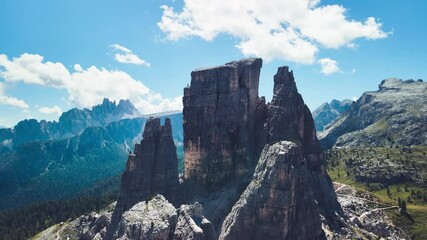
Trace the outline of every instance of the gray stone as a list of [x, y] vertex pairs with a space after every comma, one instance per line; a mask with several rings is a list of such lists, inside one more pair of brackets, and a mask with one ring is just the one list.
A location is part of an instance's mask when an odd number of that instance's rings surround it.
[[280, 142], [266, 147], [262, 153], [251, 182], [231, 211], [225, 220], [222, 229], [219, 239], [315, 239], [323, 239], [324, 235], [321, 226], [319, 209], [312, 192], [308, 181], [309, 170], [307, 168], [307, 164], [303, 158], [302, 149], [296, 144], [285, 140]]

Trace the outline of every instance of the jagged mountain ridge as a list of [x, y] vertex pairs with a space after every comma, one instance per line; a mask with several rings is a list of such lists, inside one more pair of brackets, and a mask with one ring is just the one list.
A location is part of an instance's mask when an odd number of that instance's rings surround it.
[[349, 109], [352, 103], [352, 101], [348, 99], [345, 99], [341, 101], [334, 99], [329, 103], [327, 102], [324, 103], [313, 111], [312, 113], [316, 128], [316, 131], [320, 132], [323, 131], [326, 126], [330, 124]]
[[[55, 140], [68, 138], [80, 134], [86, 127], [99, 126], [103, 127], [111, 123], [122, 119], [131, 118], [142, 117], [142, 115], [129, 100], [120, 100], [117, 105], [115, 101], [111, 101], [106, 97], [101, 104], [95, 106], [90, 110], [86, 108], [82, 109], [74, 108], [61, 114], [58, 122], [41, 120], [40, 122], [34, 119], [27, 119], [19, 122], [13, 127], [12, 132], [13, 136], [9, 139], [0, 136], [0, 142], [7, 140], [11, 140], [7, 143], [14, 147], [18, 147], [22, 143], [33, 141]], [[1, 129], [3, 131], [7, 130]]]
[[[53, 122], [30, 120], [21, 121], [14, 129], [0, 129], [0, 138], [2, 145], [0, 149], [0, 193], [4, 196], [0, 200], [0, 210], [24, 206], [37, 202], [75, 197], [93, 185], [120, 174], [124, 168], [125, 159], [129, 151], [133, 151], [133, 145], [142, 138], [142, 132], [147, 118], [131, 115], [135, 109], [129, 101], [122, 100], [118, 105], [106, 99], [101, 104], [93, 107], [91, 111], [86, 109], [80, 110], [74, 109], [64, 113], [61, 117], [59, 123]], [[182, 160], [182, 144], [183, 138], [182, 127], [182, 114], [178, 112], [171, 115], [167, 113], [160, 113], [163, 122], [167, 116], [172, 119], [171, 123], [175, 128], [173, 138], [178, 147], [178, 152]], [[57, 134], [51, 134], [50, 129], [54, 126], [65, 125], [75, 122], [81, 122], [73, 131], [77, 132], [77, 129], [84, 128], [75, 135], [69, 131], [61, 137]], [[14, 140], [20, 144], [13, 144]], [[118, 121], [113, 121], [116, 117]]]
[[427, 145], [427, 127], [425, 123], [427, 122], [427, 84], [421, 80], [404, 80], [393, 78], [382, 80], [377, 91], [365, 92], [351, 107], [344, 115], [340, 117], [332, 124], [319, 134], [319, 138], [321, 143], [324, 148], [329, 148], [333, 146], [371, 146], [398, 145]]
[[[135, 225], [126, 219], [134, 207], [149, 203], [153, 194], [163, 193], [179, 212], [197, 201], [204, 206], [192, 210], [193, 214], [184, 215], [185, 224], [180, 224], [168, 217], [161, 222], [151, 223], [151, 229], [157, 229], [161, 226], [170, 226], [176, 223], [175, 227], [166, 230], [170, 234], [162, 235], [161, 239], [216, 239], [220, 236], [225, 239], [227, 229], [237, 229], [247, 234], [248, 239], [262, 239], [264, 231], [274, 231], [273, 236], [286, 239], [301, 235], [318, 239], [324, 238], [320, 217], [321, 212], [326, 219], [336, 216], [341, 209], [333, 189], [332, 183], [325, 170], [322, 150], [317, 139], [313, 120], [310, 112], [297, 90], [292, 72], [286, 67], [280, 67], [274, 78], [274, 96], [271, 103], [266, 103], [264, 97], [258, 97], [259, 72], [262, 65], [262, 60], [253, 58], [229, 63], [222, 66], [197, 70], [193, 72], [190, 86], [184, 89], [183, 108], [185, 162], [184, 178], [176, 185], [177, 174], [165, 169], [166, 163], [177, 157], [172, 154], [171, 136], [163, 129], [169, 129], [168, 120], [163, 127], [156, 123], [158, 119], [153, 119], [146, 125], [142, 142], [136, 146], [135, 154], [129, 154], [126, 169], [122, 176], [122, 190], [116, 206], [109, 223], [97, 226], [92, 217], [80, 223], [88, 225], [90, 231], [74, 230], [79, 234], [86, 234], [85, 239], [132, 239], [132, 233], [146, 233], [147, 222]], [[250, 212], [266, 221], [258, 234], [250, 234], [254, 227], [245, 220], [238, 226], [235, 221], [229, 221], [227, 225], [222, 224], [239, 199], [249, 195], [257, 196], [255, 201], [261, 204], [252, 204], [247, 211], [236, 211], [243, 214], [240, 219], [251, 218]], [[157, 210], [148, 208], [143, 214], [156, 219]], [[249, 185], [251, 180], [262, 187], [258, 196], [254, 188]], [[278, 148], [276, 142], [282, 142], [291, 149], [287, 152]], [[265, 145], [267, 150], [261, 155], [261, 151]], [[166, 191], [166, 186], [177, 186]], [[59, 230], [53, 234], [60, 234], [65, 231]], [[264, 211], [263, 206], [273, 208]], [[67, 238], [66, 233], [60, 237]], [[142, 229], [135, 232], [131, 229]], [[258, 162], [260, 155], [263, 160]]]

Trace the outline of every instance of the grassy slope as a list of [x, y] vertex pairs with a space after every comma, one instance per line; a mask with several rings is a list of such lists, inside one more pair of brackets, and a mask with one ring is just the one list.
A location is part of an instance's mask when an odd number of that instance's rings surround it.
[[[368, 192], [374, 197], [387, 204], [397, 205], [397, 199], [399, 198], [406, 201], [409, 217], [402, 215], [395, 210], [388, 210], [389, 214], [394, 224], [406, 230], [409, 234], [417, 239], [427, 239], [427, 203], [422, 197], [420, 198], [410, 194], [412, 190], [415, 192], [419, 191], [422, 195], [427, 196], [427, 186], [413, 183], [405, 183], [390, 185], [388, 186], [390, 194], [389, 196], [385, 187], [372, 184], [366, 184], [355, 181], [351, 173], [347, 177], [347, 167], [344, 162], [347, 158], [358, 156], [365, 159], [377, 159], [389, 155], [389, 159], [400, 161], [403, 159], [404, 164], [415, 165], [421, 173], [427, 173], [427, 158], [425, 154], [427, 151], [427, 146], [414, 147], [411, 153], [395, 148], [375, 148], [375, 151], [367, 151], [367, 149], [355, 149], [352, 151], [340, 149], [338, 155], [328, 159], [328, 163], [335, 161], [335, 166], [328, 169], [328, 172], [333, 181], [343, 183], [354, 186], [359, 190]], [[410, 202], [407, 201], [410, 196]]]

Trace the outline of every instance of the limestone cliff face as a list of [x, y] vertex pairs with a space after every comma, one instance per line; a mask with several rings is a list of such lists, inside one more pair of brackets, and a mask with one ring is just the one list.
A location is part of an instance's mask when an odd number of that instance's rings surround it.
[[[274, 78], [274, 95], [271, 103], [266, 104], [265, 99], [258, 97], [258, 87], [262, 59], [246, 59], [237, 62], [233, 62], [217, 67], [193, 71], [191, 85], [184, 89], [183, 113], [185, 163], [185, 179], [181, 186], [178, 181], [176, 149], [173, 140], [169, 118], [162, 127], [159, 119], [151, 119], [147, 122], [141, 143], [136, 145], [134, 154], [130, 154], [122, 180], [119, 199], [104, 238], [108, 240], [120, 236], [139, 238], [143, 235], [134, 234], [133, 229], [140, 231], [132, 212], [132, 206], [142, 206], [140, 202], [155, 194], [162, 194], [172, 203], [193, 204], [181, 206], [176, 221], [176, 216], [169, 222], [157, 239], [217, 239], [220, 232], [220, 239], [324, 239], [320, 218], [321, 212], [327, 219], [330, 211], [340, 210], [331, 181], [325, 170], [322, 150], [317, 139], [313, 119], [309, 110], [297, 90], [293, 74], [287, 67], [280, 67]], [[148, 225], [147, 235], [158, 226]]]
[[168, 199], [173, 199], [176, 191], [179, 184], [178, 179], [178, 172], [177, 167], [178, 163], [174, 141], [173, 143], [171, 124], [168, 118], [165, 120], [165, 124], [161, 126], [159, 118], [152, 118], [147, 121], [143, 135], [143, 138], [140, 144], [136, 144], [134, 154], [130, 154], [126, 164], [126, 168], [122, 175], [120, 195], [118, 201], [118, 206], [122, 206], [124, 210], [127, 210], [135, 204], [146, 199], [155, 194], [162, 194]]
[[293, 74], [287, 67], [280, 67], [274, 77], [274, 93], [271, 103], [265, 103], [265, 99], [258, 97], [259, 74], [262, 63], [260, 59], [247, 59], [217, 67], [197, 70], [192, 73], [191, 85], [184, 89], [183, 103], [185, 166], [185, 178], [201, 183], [202, 187], [212, 192], [237, 179], [251, 174], [258, 160], [261, 151], [265, 145], [284, 140], [292, 141], [300, 144], [302, 151], [302, 156], [307, 163], [307, 167], [310, 173], [308, 177], [313, 188], [315, 198], [323, 209], [339, 209], [332, 183], [324, 167], [323, 151], [317, 138], [313, 118], [297, 89]]
[[308, 108], [305, 104], [301, 96], [298, 92], [292, 70], [290, 73], [287, 67], [280, 67], [274, 77], [274, 94], [271, 102], [268, 107], [268, 117], [266, 121], [267, 142], [273, 142], [281, 140], [288, 140], [301, 143], [304, 155], [309, 161], [309, 167], [316, 170], [322, 164], [321, 159], [322, 150], [317, 138], [313, 120], [310, 112]]
[[183, 103], [185, 166], [185, 178], [199, 183], [208, 190], [216, 190], [233, 179], [247, 175], [253, 167], [259, 154], [256, 144], [257, 114], [262, 111], [263, 100], [258, 97], [259, 76], [262, 65], [262, 59], [246, 59], [240, 61], [228, 63], [222, 66], [193, 71], [191, 75], [191, 85], [184, 89]]
[[231, 212], [224, 221], [221, 234], [219, 239], [225, 240], [228, 239], [321, 239], [325, 237], [321, 227], [318, 205], [314, 199], [308, 179], [310, 174], [302, 152], [302, 148], [293, 142], [285, 141], [266, 146], [262, 153], [251, 182], [233, 208]]
[[160, 123], [160, 118], [150, 118], [146, 123], [141, 143], [135, 145], [135, 151], [129, 155], [125, 170], [122, 175], [121, 180], [120, 194], [112, 218], [111, 222], [107, 230], [105, 239], [112, 239], [113, 235], [117, 228], [123, 213], [139, 202], [148, 200], [152, 196], [156, 194], [163, 194], [168, 200], [173, 202], [179, 185], [178, 172], [178, 162], [175, 145], [172, 136], [172, 131], [170, 119], [166, 118], [163, 127]]
[[302, 149], [302, 156], [307, 162], [307, 167], [310, 172], [308, 178], [313, 188], [315, 198], [323, 209], [340, 209], [339, 205], [337, 201], [332, 182], [325, 170], [323, 151], [317, 138], [314, 122], [311, 113], [305, 104], [302, 97], [298, 92], [292, 71], [285, 66], [279, 68], [274, 78], [274, 94], [271, 103], [268, 104], [267, 117], [264, 127], [266, 138], [266, 143], [272, 143], [283, 140], [293, 141], [299, 143]]

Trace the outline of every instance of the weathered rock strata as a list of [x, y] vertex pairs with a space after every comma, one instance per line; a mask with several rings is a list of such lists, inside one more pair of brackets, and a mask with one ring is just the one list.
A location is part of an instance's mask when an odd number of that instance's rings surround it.
[[258, 148], [255, 143], [256, 139], [256, 132], [257, 118], [255, 114], [261, 110], [259, 104], [263, 102], [258, 96], [258, 89], [260, 70], [262, 66], [262, 59], [246, 59], [241, 61], [228, 63], [219, 67], [195, 70], [191, 74], [191, 85], [184, 89], [183, 105], [185, 164], [185, 178], [200, 183], [205, 188], [212, 191], [217, 190], [234, 179], [247, 175], [255, 165], [259, 153], [255, 152]]
[[[218, 67], [193, 71], [191, 85], [184, 89], [183, 106], [183, 117], [185, 160], [185, 174], [183, 184], [178, 183], [176, 148], [172, 138], [170, 122], [167, 118], [163, 127], [158, 119], [152, 119], [147, 122], [141, 144], [136, 144], [134, 154], [130, 154], [122, 180], [120, 195], [104, 239], [123, 237], [123, 239], [148, 237], [148, 233], [156, 233], [156, 239], [217, 239], [216, 226], [221, 239], [319, 239], [324, 238], [320, 220], [321, 213], [328, 218], [328, 211], [340, 211], [332, 183], [325, 170], [322, 150], [317, 139], [312, 116], [297, 90], [293, 75], [286, 67], [280, 67], [274, 78], [274, 96], [271, 103], [266, 104], [265, 99], [258, 97], [258, 88], [260, 69], [262, 65], [262, 59], [245, 59]], [[149, 206], [146, 199], [156, 194], [162, 194], [175, 205], [179, 202], [190, 203], [197, 201], [203, 204], [204, 210], [200, 204], [182, 205], [178, 211], [178, 217], [163, 219], [169, 225], [159, 230], [163, 223], [154, 221], [145, 228], [137, 223], [133, 225], [130, 219], [132, 207]], [[136, 221], [147, 225], [147, 220]], [[144, 216], [149, 213], [137, 210]]]
[[156, 195], [151, 201], [143, 201], [136, 204], [130, 209], [123, 214], [114, 237], [116, 239], [128, 240], [139, 239], [151, 239], [166, 240], [171, 239], [174, 232], [178, 217], [177, 212], [173, 205], [167, 201], [162, 195]]
[[173, 239], [180, 240], [194, 239], [195, 240], [213, 240], [217, 239], [217, 235], [215, 230], [211, 222], [202, 215], [203, 208], [202, 205], [196, 202], [195, 204], [191, 205], [181, 205], [179, 212], [178, 222], [176, 226], [174, 234]]
[[310, 173], [302, 153], [302, 149], [295, 143], [287, 141], [282, 141], [272, 145], [266, 146], [262, 153], [251, 182], [224, 222], [219, 240], [221, 239], [324, 239], [324, 234], [321, 227], [319, 210], [308, 181], [308, 176]]
[[124, 211], [128, 209], [138, 202], [143, 201], [155, 194], [161, 194], [172, 200], [179, 184], [177, 166], [178, 162], [176, 152], [176, 148], [172, 136], [171, 121], [167, 118], [163, 126], [161, 126], [159, 118], [152, 118], [147, 121], [143, 135], [143, 138], [140, 144], [136, 144], [134, 153], [129, 155], [125, 170], [122, 175], [121, 188], [120, 195], [118, 201], [118, 206], [123, 206]]
[[317, 138], [313, 118], [308, 108], [305, 104], [302, 97], [298, 92], [294, 78], [293, 72], [289, 71], [288, 67], [280, 67], [274, 77], [274, 94], [271, 102], [267, 106], [267, 118], [264, 127], [266, 143], [273, 143], [282, 140], [292, 141], [300, 144], [302, 151], [302, 156], [307, 163], [307, 167], [310, 172], [307, 176], [310, 185], [315, 186], [313, 189], [315, 198], [320, 205], [321, 209], [333, 212], [340, 209], [339, 203], [337, 201], [332, 182], [328, 175], [324, 166], [325, 163], [322, 149]]
[[110, 226], [109, 226], [106, 239], [111, 239], [113, 233], [116, 228], [122, 213], [126, 211], [139, 202], [144, 201], [156, 194], [162, 194], [168, 199], [173, 202], [179, 185], [178, 172], [178, 162], [175, 145], [172, 136], [172, 132], [170, 119], [166, 118], [163, 127], [160, 123], [160, 118], [150, 118], [146, 123], [141, 143], [135, 145], [135, 151], [129, 155], [125, 170], [122, 175], [120, 193]]

